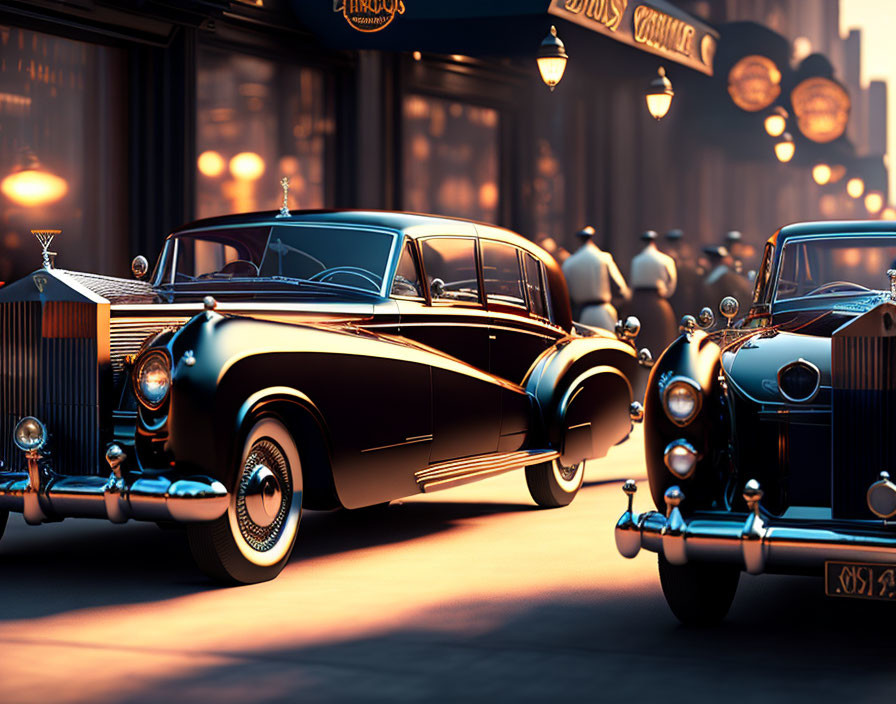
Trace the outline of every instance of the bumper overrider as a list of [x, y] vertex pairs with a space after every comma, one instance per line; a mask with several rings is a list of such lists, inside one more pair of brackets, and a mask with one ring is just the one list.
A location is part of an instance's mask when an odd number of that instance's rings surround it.
[[618, 521], [615, 530], [616, 545], [621, 555], [633, 559], [642, 548], [663, 555], [672, 564], [681, 565], [691, 562], [712, 562], [736, 565], [752, 574], [793, 570], [823, 568], [826, 561], [847, 561], [885, 563], [896, 563], [896, 526], [883, 522], [873, 528], [832, 523], [828, 526], [819, 526], [818, 522], [775, 521], [761, 516], [760, 509], [762, 490], [754, 479], [746, 483], [744, 497], [750, 510], [749, 514], [721, 512], [701, 512], [685, 519], [678, 507], [685, 497], [678, 486], [672, 486], [665, 493], [666, 515], [653, 510], [638, 515], [632, 511], [633, 499], [637, 486], [633, 480], [628, 480], [622, 487], [628, 498], [628, 508]]
[[198, 476], [189, 477], [156, 475], [128, 480], [120, 469], [127, 456], [119, 445], [111, 444], [105, 452], [111, 472], [108, 478], [97, 476], [66, 476], [56, 474], [42, 464], [41, 449], [46, 442], [47, 430], [38, 419], [23, 418], [16, 427], [15, 443], [25, 454], [27, 472], [0, 472], [0, 509], [22, 513], [27, 523], [34, 524], [65, 517], [84, 517], [105, 518], [118, 524], [131, 519], [153, 521], [195, 522], [215, 520], [226, 512], [230, 496], [222, 483], [208, 477]]

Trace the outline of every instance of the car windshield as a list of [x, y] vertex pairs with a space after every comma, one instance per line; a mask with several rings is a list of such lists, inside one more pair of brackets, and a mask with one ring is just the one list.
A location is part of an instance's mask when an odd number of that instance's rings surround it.
[[784, 245], [777, 280], [776, 301], [823, 295], [847, 295], [888, 288], [887, 269], [896, 268], [896, 236], [881, 237], [848, 237], [788, 240]]
[[380, 292], [389, 262], [395, 236], [386, 232], [345, 227], [294, 225], [264, 225], [257, 226], [225, 227], [181, 233], [170, 239], [166, 246], [164, 268], [157, 284], [173, 286], [201, 282], [237, 279], [285, 279], [354, 288], [374, 292]]

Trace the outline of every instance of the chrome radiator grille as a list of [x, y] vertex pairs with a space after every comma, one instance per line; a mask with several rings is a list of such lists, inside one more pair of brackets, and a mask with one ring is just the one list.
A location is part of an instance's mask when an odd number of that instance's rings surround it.
[[22, 416], [33, 415], [45, 422], [51, 435], [53, 470], [65, 474], [95, 474], [99, 472], [100, 390], [97, 327], [97, 305], [88, 303], [46, 302], [0, 302], [0, 450], [5, 461], [17, 469], [22, 463], [22, 454], [13, 444], [13, 428]]
[[110, 322], [110, 340], [111, 364], [116, 385], [118, 384], [124, 371], [125, 358], [129, 355], [138, 353], [146, 339], [167, 328], [180, 328], [189, 318], [187, 317], [113, 317]]
[[881, 470], [896, 472], [896, 337], [836, 336], [832, 337], [832, 374], [833, 394], [832, 417], [832, 508], [834, 517], [873, 519], [866, 503], [866, 493], [869, 485], [877, 479]]

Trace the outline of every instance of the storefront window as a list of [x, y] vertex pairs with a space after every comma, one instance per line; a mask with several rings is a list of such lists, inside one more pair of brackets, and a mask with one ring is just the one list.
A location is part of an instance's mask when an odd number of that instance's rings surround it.
[[13, 27], [0, 27], [0, 281], [10, 282], [40, 267], [41, 249], [30, 229], [62, 229], [51, 245], [59, 268], [123, 275], [128, 269], [127, 224], [126, 61], [122, 51]]
[[409, 95], [404, 98], [403, 205], [405, 209], [418, 212], [427, 212], [493, 222], [498, 220], [499, 194], [499, 112], [493, 109], [421, 95]]
[[334, 129], [333, 115], [327, 101], [324, 75], [316, 70], [231, 52], [201, 49], [199, 53], [197, 84], [197, 169], [196, 208], [198, 218], [228, 213], [278, 209], [282, 204], [281, 177], [289, 177], [289, 206], [293, 209], [323, 208], [327, 201], [327, 158]]

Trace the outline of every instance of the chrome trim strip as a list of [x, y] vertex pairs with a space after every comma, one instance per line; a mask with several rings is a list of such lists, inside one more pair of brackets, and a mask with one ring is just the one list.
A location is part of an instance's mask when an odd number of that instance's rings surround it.
[[368, 448], [361, 450], [362, 453], [364, 453], [393, 448], [400, 447], [427, 442], [432, 442], [434, 436], [430, 435], [417, 436], [408, 438], [404, 441], [396, 443]]
[[423, 492], [447, 488], [527, 466], [553, 460], [559, 457], [560, 453], [555, 450], [524, 450], [508, 453], [493, 453], [434, 464], [414, 474], [418, 485]]

